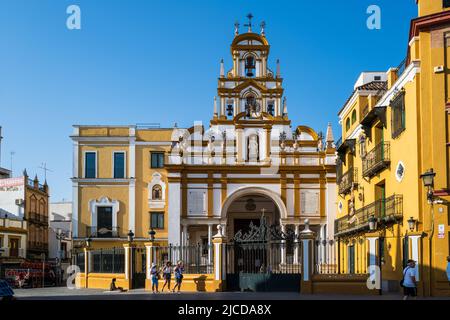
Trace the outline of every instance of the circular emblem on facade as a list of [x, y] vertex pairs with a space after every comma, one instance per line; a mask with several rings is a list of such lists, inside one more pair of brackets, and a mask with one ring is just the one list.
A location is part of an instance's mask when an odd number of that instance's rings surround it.
[[246, 210], [250, 211], [254, 211], [256, 209], [256, 205], [253, 199], [248, 199], [245, 206]]
[[341, 214], [343, 206], [343, 205], [342, 201], [339, 201], [338, 205], [338, 209]]
[[398, 182], [401, 182], [403, 180], [405, 173], [405, 167], [402, 161], [399, 161], [396, 168], [395, 175]]

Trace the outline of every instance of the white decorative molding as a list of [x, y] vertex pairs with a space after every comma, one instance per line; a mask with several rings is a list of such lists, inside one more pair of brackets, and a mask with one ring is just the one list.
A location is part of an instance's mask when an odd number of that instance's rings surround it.
[[113, 229], [118, 227], [117, 224], [117, 215], [120, 209], [120, 205], [118, 200], [111, 200], [107, 197], [103, 197], [98, 200], [94, 199], [89, 201], [89, 208], [88, 208], [91, 214], [91, 227], [97, 227], [97, 208], [100, 207], [111, 207], [112, 209], [112, 227]]
[[[148, 195], [149, 207], [152, 209], [162, 209], [165, 207], [166, 189], [166, 183], [163, 181], [161, 173], [156, 172], [152, 175], [152, 179], [148, 186]], [[153, 187], [155, 186], [157, 185], [161, 186], [161, 199], [153, 199]]]

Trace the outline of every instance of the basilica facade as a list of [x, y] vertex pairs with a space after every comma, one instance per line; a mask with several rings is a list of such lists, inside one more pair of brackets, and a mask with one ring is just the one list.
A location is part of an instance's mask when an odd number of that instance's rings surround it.
[[219, 224], [228, 239], [232, 240], [237, 232], [247, 230], [250, 224], [258, 224], [262, 216], [272, 225], [277, 225], [282, 230], [298, 233], [307, 218], [318, 238], [333, 238], [336, 206], [336, 154], [332, 130], [328, 127], [325, 136], [305, 125], [294, 125], [289, 118], [287, 100], [284, 95], [283, 82], [278, 61], [273, 72], [269, 67], [270, 46], [262, 23], [260, 32], [254, 32], [250, 22], [248, 29], [241, 33], [237, 25], [231, 47], [231, 68], [226, 72], [224, 60], [220, 65], [217, 94], [211, 107], [212, 115], [208, 128], [197, 122], [190, 128], [168, 128], [131, 126], [75, 125], [73, 135], [73, 228], [74, 238], [79, 241], [90, 239], [94, 247], [120, 246], [132, 231], [136, 243], [148, 241], [150, 230], [156, 232], [155, 241], [162, 244], [210, 244]]

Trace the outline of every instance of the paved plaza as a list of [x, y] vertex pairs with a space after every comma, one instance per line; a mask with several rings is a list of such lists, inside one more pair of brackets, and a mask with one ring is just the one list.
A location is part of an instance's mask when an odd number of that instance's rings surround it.
[[[402, 296], [398, 294], [386, 294], [381, 296], [341, 295], [307, 295], [289, 292], [230, 292], [208, 293], [195, 292], [178, 294], [169, 292], [156, 294], [140, 289], [122, 293], [118, 292], [111, 292], [103, 290], [89, 289], [69, 289], [65, 287], [49, 288], [23, 289], [15, 289], [15, 295], [18, 300], [245, 300], [249, 301], [254, 300], [401, 300]], [[450, 298], [425, 298], [427, 299], [450, 300]]]

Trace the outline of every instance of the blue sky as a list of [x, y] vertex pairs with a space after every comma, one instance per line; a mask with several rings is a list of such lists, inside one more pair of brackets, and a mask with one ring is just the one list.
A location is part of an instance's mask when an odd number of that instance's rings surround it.
[[[216, 93], [220, 59], [224, 57], [226, 69], [231, 67], [229, 46], [233, 38], [233, 24], [238, 19], [243, 26], [250, 11], [255, 16], [254, 23], [267, 22], [266, 35], [272, 47], [270, 59], [273, 70], [277, 58], [281, 59], [281, 68], [292, 125], [308, 125], [319, 131], [325, 131], [328, 122], [332, 122], [336, 138], [340, 137], [337, 113], [351, 92], [353, 84], [361, 71], [384, 71], [399, 64], [406, 55], [410, 20], [418, 15], [414, 0], [277, 1], [255, 0], [240, 1], [234, 0], [171, 1], [153, 0], [0, 0], [0, 124], [3, 128], [2, 167], [10, 168], [10, 152], [14, 150], [13, 169], [16, 176], [26, 167], [29, 174], [43, 176], [43, 171], [38, 168], [44, 161], [51, 170], [47, 177], [51, 190], [52, 201], [71, 199], [72, 147], [70, 137], [73, 124], [117, 124], [160, 123], [162, 127], [171, 127], [175, 121], [180, 126], [191, 126], [195, 120], [201, 120], [207, 125], [213, 111], [213, 97]], [[66, 8], [72, 4], [80, 5], [82, 15], [82, 30], [71, 30], [66, 29]], [[368, 30], [366, 8], [373, 4], [380, 5], [382, 12], [382, 30]]]

